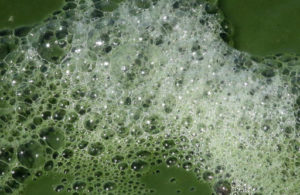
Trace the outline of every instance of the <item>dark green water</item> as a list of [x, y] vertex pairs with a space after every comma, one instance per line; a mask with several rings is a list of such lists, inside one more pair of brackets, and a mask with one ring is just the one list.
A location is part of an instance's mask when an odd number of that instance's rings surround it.
[[192, 172], [188, 172], [180, 168], [172, 167], [168, 168], [162, 165], [153, 168], [149, 173], [142, 178], [142, 180], [148, 188], [153, 189], [153, 195], [177, 195], [175, 194], [182, 195], [207, 195], [211, 194], [210, 188], [207, 184], [199, 182]]
[[9, 28], [13, 28], [26, 25], [31, 25], [36, 23], [44, 19], [51, 13], [61, 7], [63, 3], [63, 0], [0, 0], [0, 29]]
[[234, 27], [234, 47], [240, 50], [248, 52], [255, 55], [262, 55], [262, 56], [288, 52], [293, 53], [300, 53], [300, 10], [300, 1], [296, 0], [285, 0], [287, 1], [278, 0], [219, 0], [219, 6], [223, 11], [225, 16]]
[[[67, 195], [72, 194], [65, 191], [67, 190], [64, 188], [60, 188], [59, 182], [60, 184], [60, 182], [64, 177], [60, 175], [52, 174], [50, 174], [46, 176], [41, 176], [39, 179], [30, 181], [30, 180], [27, 181], [25, 189], [23, 193], [25, 195], [42, 195], [40, 194], [47, 195], [51, 195], [55, 194], [62, 195]], [[55, 188], [58, 191], [60, 192], [55, 192]]]
[[[169, 167], [162, 165], [151, 167], [151, 170], [141, 178], [141, 183], [145, 184], [147, 188], [152, 189], [151, 195], [207, 195], [211, 194], [211, 190], [209, 185], [199, 181], [195, 176], [192, 171], [185, 171], [183, 168]], [[27, 180], [25, 189], [23, 193], [25, 195], [56, 195], [68, 195], [72, 193], [67, 192], [70, 186], [64, 186], [60, 185], [61, 180], [65, 178], [64, 176], [51, 173], [49, 175], [43, 176], [36, 180]]]

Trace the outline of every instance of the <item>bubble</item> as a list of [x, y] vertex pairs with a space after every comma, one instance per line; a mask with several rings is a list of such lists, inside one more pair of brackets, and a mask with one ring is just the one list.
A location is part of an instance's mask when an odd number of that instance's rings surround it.
[[164, 124], [163, 126], [162, 118], [160, 116], [156, 115], [152, 115], [150, 116], [145, 118], [143, 122], [143, 127], [145, 131], [151, 134], [156, 134], [164, 130], [165, 128]]
[[122, 138], [127, 137], [129, 133], [129, 128], [131, 127], [121, 125], [121, 126], [118, 127], [116, 131], [117, 135]]
[[169, 95], [165, 98], [163, 106], [164, 107], [164, 111], [167, 113], [171, 113], [176, 105], [176, 100], [174, 96], [173, 95]]
[[229, 182], [224, 180], [222, 180], [218, 181], [214, 186], [214, 189], [217, 194], [220, 195], [229, 195], [231, 192], [231, 186]]
[[79, 191], [79, 192], [85, 189], [86, 185], [86, 183], [81, 181], [78, 181], [73, 184], [73, 188], [75, 191]]
[[51, 112], [50, 111], [46, 111], [41, 114], [43, 115], [41, 115], [44, 120], [46, 120], [50, 118], [51, 116]]
[[94, 1], [95, 5], [96, 8], [102, 11], [106, 12], [110, 12], [116, 9], [118, 5], [118, 2], [112, 0], [108, 0], [106, 1]]
[[74, 99], [79, 100], [79, 99], [84, 97], [86, 94], [86, 89], [84, 88], [79, 88], [74, 90], [73, 90], [72, 94], [71, 94]]
[[172, 140], [164, 140], [162, 144], [164, 147], [164, 148], [168, 150], [169, 149], [173, 148], [175, 146], [175, 142]]
[[46, 162], [44, 166], [44, 170], [47, 171], [51, 171], [52, 170], [54, 166], [54, 162], [51, 160], [50, 160]]
[[14, 154], [14, 148], [10, 146], [1, 146], [0, 149], [0, 160], [2, 160], [8, 163], [12, 161]]
[[64, 145], [64, 136], [62, 132], [58, 129], [54, 127], [50, 127], [43, 129], [40, 133], [40, 137], [44, 140], [45, 140], [48, 145], [55, 150], [57, 150]]
[[56, 120], [62, 120], [64, 117], [66, 113], [66, 111], [62, 109], [60, 109], [56, 111], [53, 113], [53, 119]]
[[92, 131], [96, 129], [98, 124], [99, 124], [101, 117], [99, 114], [95, 114], [92, 116], [88, 116], [85, 121], [84, 123], [84, 127], [88, 130]]
[[269, 68], [268, 68], [264, 70], [263, 70], [261, 74], [265, 77], [270, 78], [275, 76], [275, 73], [273, 69]]
[[18, 120], [19, 122], [23, 122], [27, 120], [31, 115], [33, 110], [32, 109], [30, 106], [30, 105], [24, 103], [20, 103], [17, 107], [16, 109], [18, 114], [19, 114], [18, 116]]
[[63, 10], [69, 10], [74, 9], [78, 6], [76, 4], [72, 2], [68, 2], [67, 4], [63, 6]]
[[15, 50], [17, 41], [16, 39], [5, 37], [0, 37], [0, 60], [2, 60], [9, 54]]
[[66, 38], [69, 33], [67, 29], [67, 28], [62, 27], [62, 28], [55, 32], [55, 35], [57, 39], [62, 39]]
[[177, 158], [175, 157], [170, 157], [166, 160], [166, 164], [170, 166], [172, 166], [176, 165], [177, 161]]
[[5, 173], [9, 170], [9, 166], [5, 163], [1, 161], [0, 162], [0, 177], [5, 175]]
[[116, 189], [116, 184], [113, 182], [107, 182], [103, 185], [103, 189], [106, 191], [112, 191]]
[[300, 141], [296, 140], [297, 139], [292, 139], [291, 141], [290, 139], [289, 146], [290, 150], [296, 153], [299, 152], [300, 152]]
[[59, 63], [66, 54], [65, 50], [64, 50], [59, 46], [59, 42], [56, 39], [53, 32], [52, 31], [48, 31], [44, 33], [44, 34], [40, 36], [39, 40], [38, 51], [41, 57], [46, 60], [50, 62], [57, 63]]
[[27, 26], [21, 27], [15, 29], [15, 34], [14, 32], [15, 36], [20, 37], [24, 37], [25, 36], [30, 32], [31, 28], [32, 27]]
[[81, 115], [84, 115], [88, 110], [88, 106], [83, 104], [77, 104], [75, 107], [76, 112]]
[[220, 165], [216, 167], [215, 172], [217, 174], [224, 172], [225, 168], [224, 166], [220, 166]]
[[136, 160], [138, 161], [134, 161], [131, 165], [131, 168], [135, 171], [139, 172], [147, 170], [148, 166], [148, 163], [142, 160]]
[[136, 6], [140, 8], [145, 9], [149, 8], [151, 4], [151, 1], [149, 0], [135, 0], [135, 2]]
[[139, 151], [136, 153], [137, 157], [142, 158], [149, 157], [151, 154], [151, 152], [144, 150], [140, 150], [142, 151]]
[[0, 31], [0, 36], [6, 36], [11, 34], [12, 32], [12, 30], [5, 29]]
[[88, 144], [88, 142], [84, 140], [82, 141], [78, 144], [78, 148], [80, 149], [84, 149]]
[[88, 153], [93, 156], [97, 156], [98, 155], [104, 151], [104, 146], [103, 144], [99, 142], [94, 142], [96, 143], [91, 143], [88, 149]]
[[172, 183], [176, 183], [176, 178], [172, 177], [173, 178], [170, 178], [169, 182]]
[[43, 120], [41, 117], [34, 117], [33, 122], [35, 125], [39, 125], [42, 124]]
[[55, 187], [55, 191], [58, 192], [62, 192], [64, 189], [64, 185], [59, 185]]
[[114, 137], [115, 134], [114, 131], [113, 131], [110, 129], [104, 129], [102, 133], [101, 132], [101, 137], [106, 140], [108, 140]]
[[130, 97], [126, 97], [124, 101], [124, 105], [128, 105], [127, 106], [131, 105], [132, 101]]
[[142, 135], [143, 134], [143, 130], [139, 127], [135, 126], [132, 126], [131, 129], [130, 134], [135, 137], [138, 137]]
[[[9, 187], [5, 186], [4, 189], [7, 194], [10, 194], [14, 192], [9, 188]], [[0, 190], [0, 192], [1, 192], [1, 191]]]
[[20, 185], [17, 181], [13, 180], [10, 180], [5, 183], [12, 189], [18, 189]]
[[203, 178], [206, 182], [207, 181], [213, 180], [214, 176], [214, 174], [212, 172], [206, 171], [203, 173]]
[[124, 170], [128, 168], [128, 164], [126, 163], [119, 163], [118, 168], [120, 170]]
[[20, 163], [28, 168], [32, 168], [37, 167], [43, 164], [45, 159], [45, 154], [43, 148], [40, 144], [35, 141], [32, 140], [28, 142], [19, 146], [17, 153], [17, 156]]
[[191, 162], [184, 162], [182, 166], [184, 169], [188, 171], [189, 170], [191, 170], [192, 166], [193, 166]]
[[64, 99], [63, 99], [59, 101], [59, 106], [62, 108], [67, 108], [70, 104], [70, 102], [68, 100]]
[[78, 120], [78, 116], [77, 113], [73, 112], [69, 112], [71, 113], [68, 113], [65, 119], [67, 122], [72, 123], [76, 122]]
[[22, 183], [30, 176], [30, 174], [29, 170], [23, 167], [15, 167], [17, 168], [13, 168], [12, 173], [12, 177], [19, 182]]
[[102, 176], [104, 174], [100, 171], [97, 171], [97, 173], [96, 171], [94, 175], [98, 178]]
[[62, 153], [62, 155], [63, 157], [68, 159], [72, 157], [73, 155], [73, 151], [69, 149], [65, 149]]
[[124, 157], [120, 155], [117, 155], [113, 157], [112, 160], [113, 163], [118, 163], [124, 160]]

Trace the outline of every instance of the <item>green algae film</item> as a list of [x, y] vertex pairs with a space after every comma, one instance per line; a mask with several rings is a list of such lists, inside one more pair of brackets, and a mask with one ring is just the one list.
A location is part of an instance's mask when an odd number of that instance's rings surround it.
[[250, 52], [250, 54], [263, 56], [272, 55], [279, 53], [300, 53], [300, 29], [299, 25], [300, 21], [300, 2], [297, 0], [288, 0], [284, 1], [278, 0], [220, 0], [219, 5], [224, 14], [226, 19], [230, 22], [233, 27], [234, 35], [233, 33], [234, 47], [242, 51]]
[[64, 0], [0, 0], [0, 29], [10, 28], [16, 28], [16, 27], [32, 25], [46, 18], [49, 14], [62, 7]]

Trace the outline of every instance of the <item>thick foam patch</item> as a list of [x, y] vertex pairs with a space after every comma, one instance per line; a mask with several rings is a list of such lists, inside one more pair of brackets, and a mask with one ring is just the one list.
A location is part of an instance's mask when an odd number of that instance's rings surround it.
[[[197, 1], [185, 2], [168, 0], [166, 1], [149, 1], [149, 5], [128, 1], [120, 3], [112, 2], [112, 8], [107, 5], [98, 5], [97, 1], [76, 2], [77, 6], [73, 7], [50, 19], [45, 23], [31, 30], [25, 38], [17, 38], [9, 35], [0, 37], [6, 43], [17, 42], [13, 49], [8, 49], [1, 63], [1, 97], [0, 110], [1, 144], [0, 162], [8, 165], [9, 171], [4, 170], [1, 176], [1, 190], [19, 192], [23, 187], [22, 182], [29, 178], [34, 178], [54, 172], [67, 175], [57, 187], [70, 192], [99, 194], [145, 194], [151, 192], [141, 181], [141, 177], [149, 172], [152, 166], [164, 165], [181, 167], [188, 171], [193, 171], [199, 179], [209, 182], [216, 192], [222, 194], [237, 193], [296, 194], [299, 176], [299, 148], [298, 103], [297, 56], [275, 56], [263, 59], [258, 59], [232, 49], [223, 42], [219, 35], [222, 31], [218, 15], [207, 14], [205, 3]], [[17, 188], [10, 187], [7, 182], [14, 179], [21, 185]], [[31, 151], [39, 145], [39, 150]]]

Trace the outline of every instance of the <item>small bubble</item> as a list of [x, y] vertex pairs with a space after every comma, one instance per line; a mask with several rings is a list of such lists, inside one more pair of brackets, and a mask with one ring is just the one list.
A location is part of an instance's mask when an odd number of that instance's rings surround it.
[[104, 145], [101, 143], [99, 142], [94, 143], [90, 144], [89, 148], [88, 149], [88, 153], [93, 156], [97, 156], [98, 155], [104, 151]]
[[100, 171], [96, 171], [94, 175], [98, 178], [102, 176], [104, 174]]
[[72, 157], [73, 155], [73, 151], [69, 149], [65, 149], [62, 154], [63, 157], [68, 159]]
[[128, 168], [128, 164], [126, 163], [120, 163], [118, 166], [119, 171], [120, 170], [124, 170]]
[[64, 190], [64, 186], [62, 185], [57, 185], [59, 186], [55, 187], [55, 191], [58, 192], [62, 192]]
[[86, 184], [87, 183], [80, 181], [78, 181], [73, 184], [73, 189], [76, 191], [82, 191], [84, 188], [85, 190]]
[[4, 174], [8, 171], [9, 167], [7, 164], [1, 161], [0, 162], [0, 177], [6, 175]]
[[13, 169], [12, 172], [12, 177], [19, 182], [22, 183], [30, 176], [30, 174], [29, 170], [23, 167], [17, 167]]
[[124, 157], [119, 155], [117, 155], [113, 157], [112, 160], [113, 163], [118, 163], [124, 160]]
[[207, 171], [203, 173], [203, 178], [205, 181], [209, 181], [213, 180], [214, 176], [215, 175], [211, 172]]
[[104, 190], [107, 191], [112, 191], [116, 189], [116, 184], [112, 182], [106, 182], [103, 186]]
[[88, 142], [84, 140], [82, 141], [78, 144], [78, 148], [80, 149], [84, 149], [88, 144]]
[[173, 178], [170, 178], [169, 182], [172, 183], [176, 183], [176, 178], [172, 177]]
[[49, 160], [51, 161], [47, 161], [44, 166], [44, 170], [47, 171], [49, 171], [53, 169], [54, 165], [53, 161]]
[[1, 147], [0, 148], [0, 160], [2, 160], [8, 163], [12, 161], [14, 154], [14, 148], [10, 146], [3, 146]]
[[175, 142], [172, 140], [164, 140], [166, 141], [162, 141], [164, 142], [162, 143], [165, 149], [169, 149], [175, 146]]
[[224, 180], [221, 180], [217, 182], [214, 186], [214, 188], [217, 194], [220, 195], [229, 195], [231, 192], [231, 186], [229, 182]]
[[148, 163], [144, 161], [140, 160], [136, 160], [138, 161], [134, 161], [131, 165], [131, 167], [134, 171], [138, 171], [137, 172], [146, 170], [148, 167]]
[[64, 142], [64, 137], [63, 133], [59, 130], [53, 127], [49, 127], [47, 128], [42, 130], [40, 134], [40, 137], [44, 140], [45, 140], [48, 145], [52, 148], [56, 150], [63, 146]]
[[185, 170], [191, 170], [192, 166], [192, 163], [190, 162], [184, 162], [182, 166]]

